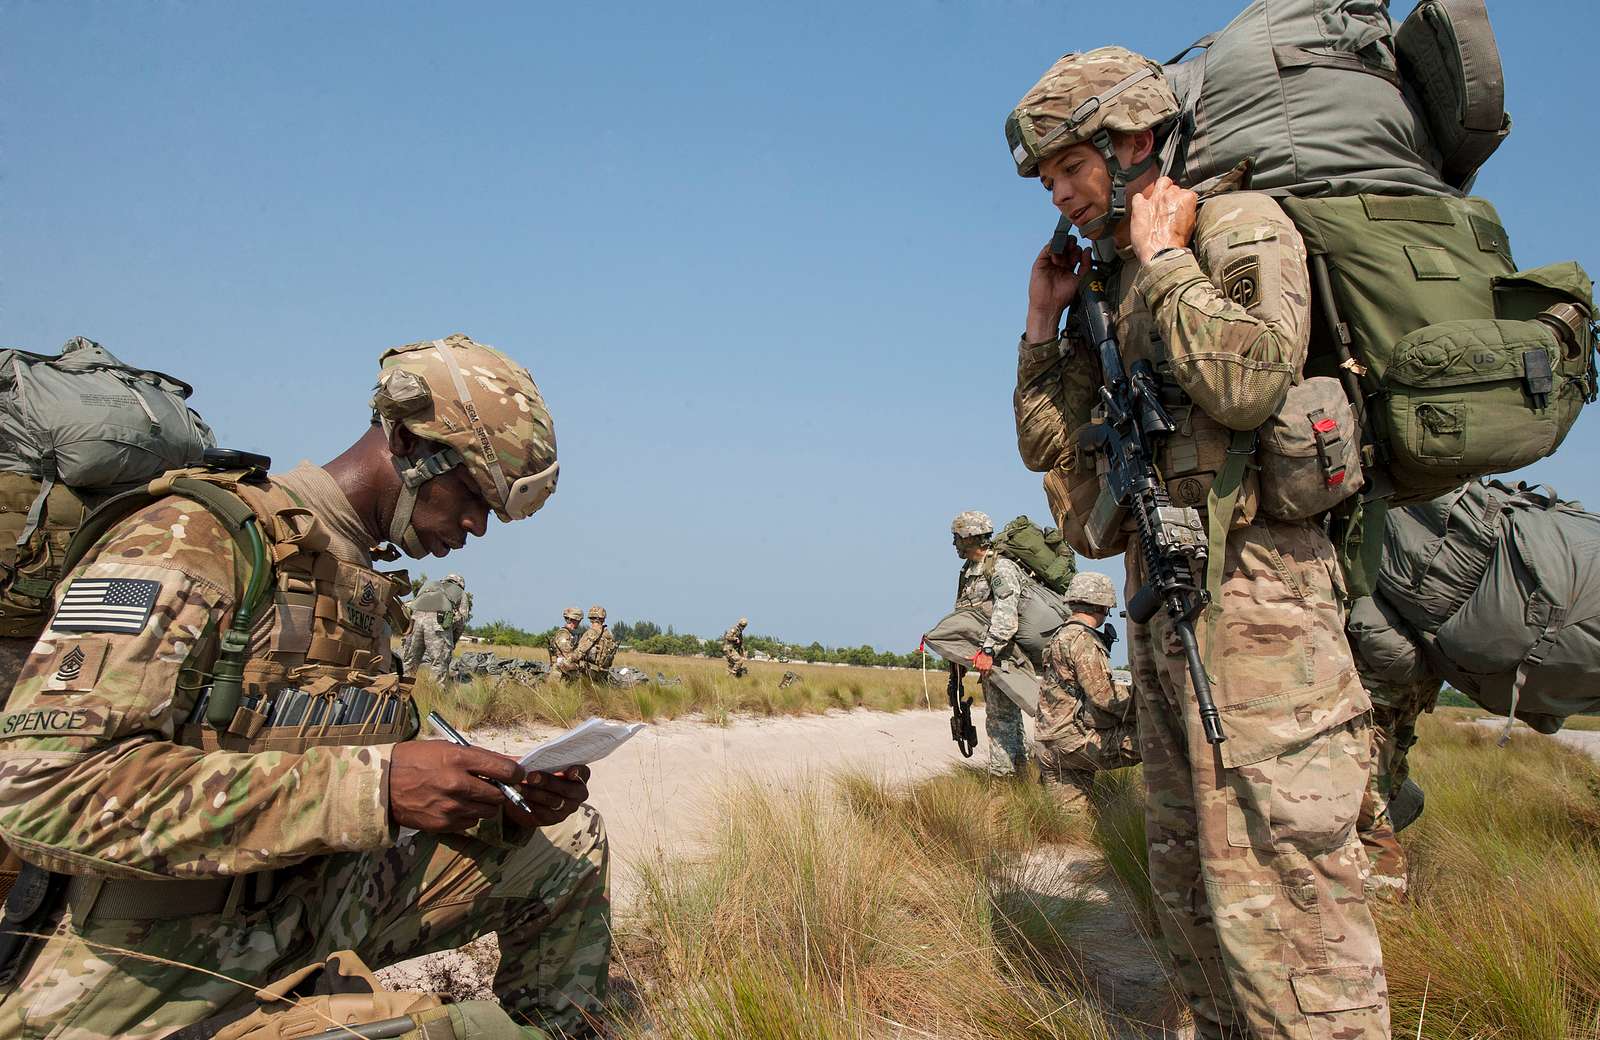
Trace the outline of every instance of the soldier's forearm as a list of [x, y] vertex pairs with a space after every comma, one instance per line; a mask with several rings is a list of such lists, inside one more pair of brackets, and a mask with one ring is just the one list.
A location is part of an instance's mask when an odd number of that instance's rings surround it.
[[162, 741], [120, 743], [57, 766], [40, 758], [18, 761], [0, 786], [0, 831], [23, 857], [57, 872], [145, 878], [196, 878], [226, 876], [287, 866], [314, 855], [381, 848], [391, 841], [385, 785], [390, 746], [313, 748], [302, 754], [207, 752]]

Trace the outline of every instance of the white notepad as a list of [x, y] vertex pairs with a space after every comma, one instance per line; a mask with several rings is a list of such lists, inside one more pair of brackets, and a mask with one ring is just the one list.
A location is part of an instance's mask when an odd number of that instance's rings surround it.
[[591, 718], [563, 733], [542, 743], [521, 758], [520, 765], [528, 772], [555, 772], [574, 765], [593, 763], [608, 756], [633, 736], [645, 728], [644, 723], [613, 723], [597, 718]]

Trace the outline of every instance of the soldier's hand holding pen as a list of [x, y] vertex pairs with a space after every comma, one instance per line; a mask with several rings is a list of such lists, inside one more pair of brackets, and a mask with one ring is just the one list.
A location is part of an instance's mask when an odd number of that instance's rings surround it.
[[[554, 774], [525, 774], [516, 759], [479, 747], [463, 747], [443, 740], [405, 741], [395, 746], [391, 757], [388, 796], [391, 817], [396, 824], [431, 833], [460, 832], [504, 810], [509, 820], [523, 827], [549, 826], [566, 818], [587, 798], [588, 767], [579, 765]], [[510, 784], [529, 808], [525, 811], [512, 804], [496, 784]]]

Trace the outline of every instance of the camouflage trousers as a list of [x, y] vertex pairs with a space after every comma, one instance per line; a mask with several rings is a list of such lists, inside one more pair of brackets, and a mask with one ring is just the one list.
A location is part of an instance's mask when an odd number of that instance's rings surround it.
[[724, 656], [729, 674], [736, 678], [743, 677], [748, 671], [748, 660], [745, 655], [732, 651], [727, 651]]
[[984, 681], [983, 686], [985, 705], [985, 731], [988, 739], [989, 759], [988, 771], [991, 775], [1007, 777], [1024, 773], [1027, 759], [1024, 724], [1022, 712], [1015, 702], [992, 683]]
[[418, 676], [420, 665], [427, 664], [432, 671], [435, 680], [442, 683], [446, 680], [455, 642], [452, 630], [443, 628], [436, 612], [420, 611], [413, 615], [412, 624], [403, 643], [402, 658], [405, 674], [409, 676]]
[[1074, 809], [1087, 807], [1094, 776], [1097, 772], [1135, 765], [1140, 762], [1136, 723], [1098, 729], [1089, 727], [1087, 720], [1081, 716], [1058, 728], [1058, 734], [1048, 739], [1030, 741], [1029, 748], [1039, 766], [1041, 782], [1057, 805]]
[[0, 637], [0, 706], [4, 705], [19, 675], [26, 658], [37, 641], [33, 638]]
[[[258, 910], [153, 921], [91, 920], [79, 927], [67, 912], [14, 988], [0, 998], [0, 1037], [87, 1040], [116, 1037], [152, 1040], [228, 1007], [250, 1004], [253, 989], [347, 947], [374, 967], [461, 945], [483, 934], [497, 931], [502, 954], [493, 990], [513, 1019], [556, 1035], [581, 1028], [585, 1014], [597, 1014], [604, 996], [611, 939], [606, 836], [600, 817], [586, 805], [562, 823], [530, 834], [521, 846], [493, 844], [468, 835], [417, 835], [386, 850], [321, 857], [279, 872], [270, 902]], [[232, 980], [117, 953], [114, 948], [203, 968]]]
[[[1330, 543], [1315, 525], [1259, 521], [1228, 536], [1217, 612], [1197, 626], [1226, 740], [1216, 747], [1206, 743], [1182, 647], [1165, 613], [1130, 627], [1130, 650], [1147, 795], [1146, 822], [1150, 876], [1164, 938], [1201, 1038], [1388, 1038], [1387, 990], [1376, 927], [1362, 894], [1366, 859], [1354, 830], [1370, 764], [1367, 704], [1344, 635], [1337, 568]], [[1141, 561], [1130, 553], [1128, 597], [1142, 584]]]
[[1381, 685], [1368, 688], [1373, 696], [1373, 768], [1362, 807], [1358, 830], [1370, 862], [1367, 894], [1403, 899], [1409, 884], [1407, 860], [1388, 813], [1388, 803], [1409, 777], [1408, 751], [1416, 744], [1416, 722], [1424, 711], [1431, 710], [1442, 684], [1437, 679], [1404, 686]]

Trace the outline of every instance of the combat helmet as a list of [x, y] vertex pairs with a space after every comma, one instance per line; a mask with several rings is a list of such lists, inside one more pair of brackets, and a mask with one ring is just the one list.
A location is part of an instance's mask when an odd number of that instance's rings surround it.
[[1082, 571], [1076, 574], [1072, 579], [1063, 598], [1070, 604], [1080, 604], [1103, 609], [1109, 612], [1116, 607], [1116, 596], [1111, 578], [1103, 573]]
[[743, 617], [739, 618], [736, 627], [743, 628], [747, 627], [749, 623], [748, 618]]
[[606, 610], [603, 606], [597, 604], [591, 606], [588, 611], [588, 617], [590, 621], [604, 621], [607, 615]]
[[1090, 141], [1106, 162], [1112, 179], [1112, 200], [1107, 213], [1081, 229], [1091, 238], [1104, 238], [1126, 216], [1126, 184], [1149, 170], [1158, 159], [1155, 151], [1132, 167], [1124, 168], [1114, 153], [1112, 133], [1157, 129], [1181, 114], [1180, 104], [1158, 63], [1121, 47], [1113, 46], [1062, 56], [1022, 98], [1005, 121], [1005, 136], [1020, 176], [1038, 177], [1040, 161], [1074, 144]]
[[562, 615], [564, 621], [581, 621], [584, 615], [581, 609], [576, 607], [568, 607], [563, 610]]
[[994, 529], [992, 521], [987, 514], [977, 511], [964, 511], [955, 517], [951, 526], [952, 534], [958, 538], [967, 537], [984, 537], [992, 535]]
[[453, 572], [446, 575], [443, 580], [447, 582], [451, 582], [464, 588], [465, 581], [463, 576], [458, 573]]
[[477, 490], [503, 523], [525, 518], [540, 508], [555, 489], [559, 470], [552, 418], [530, 373], [508, 357], [459, 333], [444, 338], [392, 348], [383, 354], [372, 409], [388, 434], [399, 424], [430, 445], [420, 457], [393, 459], [403, 484], [387, 537], [415, 558], [426, 554], [411, 523], [418, 490], [423, 483], [457, 466], [465, 466]]

